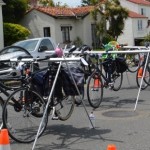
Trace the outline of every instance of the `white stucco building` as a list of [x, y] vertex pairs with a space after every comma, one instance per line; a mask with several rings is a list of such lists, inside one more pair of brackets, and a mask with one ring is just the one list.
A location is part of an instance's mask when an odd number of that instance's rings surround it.
[[[99, 45], [98, 41], [95, 37], [94, 25], [94, 21], [92, 18], [91, 13], [90, 13], [93, 8], [92, 6], [73, 8], [68, 8], [46, 7], [36, 7], [35, 0], [33, 0], [34, 2], [33, 9], [30, 10], [24, 17], [21, 22], [21, 26], [22, 25], [26, 27], [30, 30], [32, 34], [31, 34], [30, 38], [34, 37], [51, 36], [58, 43], [69, 43], [73, 41], [79, 36], [83, 43], [92, 46]], [[128, 8], [129, 12], [129, 16], [127, 20], [125, 20], [125, 27], [121, 36], [118, 37], [118, 42], [123, 44], [126, 43], [129, 45], [140, 45], [141, 41], [145, 38], [143, 37], [147, 35], [150, 33], [150, 2], [146, 0], [120, 0], [122, 6]], [[101, 19], [101, 13], [100, 11], [98, 18], [99, 19]]]
[[145, 0], [120, 0], [122, 6], [125, 7], [129, 9], [129, 17], [125, 22], [125, 27], [122, 35], [118, 37], [118, 42], [123, 43], [128, 43], [128, 45], [139, 45], [140, 43], [146, 35], [150, 34], [150, 2], [149, 2]]
[[[33, 7], [24, 17], [20, 23], [31, 31], [31, 35], [30, 38], [37, 37], [49, 36], [53, 38], [56, 42], [57, 43], [70, 43], [74, 41], [77, 37], [81, 37], [80, 38], [84, 44], [87, 44], [91, 46], [94, 44], [98, 44], [98, 42], [95, 38], [94, 27], [94, 21], [90, 13], [93, 8], [92, 6], [88, 6], [86, 7], [71, 8], [51, 7]], [[101, 17], [101, 13], [98, 14], [98, 19], [102, 18]]]
[[3, 23], [2, 10], [2, 5], [4, 5], [4, 2], [1, 0], [0, 1], [0, 51], [4, 46], [4, 40], [3, 27]]

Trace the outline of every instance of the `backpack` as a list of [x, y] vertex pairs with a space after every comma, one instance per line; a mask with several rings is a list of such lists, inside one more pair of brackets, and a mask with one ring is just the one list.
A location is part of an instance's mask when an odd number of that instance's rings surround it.
[[49, 72], [47, 71], [43, 71], [35, 73], [32, 77], [32, 81], [34, 85], [34, 86], [36, 89], [40, 94], [42, 96], [48, 95], [49, 85]]
[[126, 63], [126, 59], [122, 57], [118, 57], [115, 59], [116, 65], [116, 71], [117, 73], [121, 73], [125, 72], [128, 68], [128, 65]]

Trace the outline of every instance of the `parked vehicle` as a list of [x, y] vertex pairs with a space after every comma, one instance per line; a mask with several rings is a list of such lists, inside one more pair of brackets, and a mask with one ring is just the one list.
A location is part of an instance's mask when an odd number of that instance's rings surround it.
[[56, 44], [52, 38], [48, 37], [43, 37], [41, 38], [35, 38], [26, 40], [20, 41], [14, 44], [13, 45], [22, 47], [28, 51], [34, 58], [43, 58], [47, 55], [50, 55], [44, 52], [47, 51], [54, 51], [56, 47]]
[[[11, 46], [5, 47], [4, 49], [0, 50], [0, 60], [8, 60], [14, 58], [18, 58], [18, 57], [27, 55], [28, 52], [33, 58], [46, 58], [44, 57], [50, 54], [45, 52], [46, 51], [54, 51], [56, 47], [56, 44], [52, 38], [48, 37], [42, 37], [40, 38], [36, 38], [25, 40], [20, 41], [15, 43]], [[0, 74], [8, 72], [9, 73], [11, 69], [12, 65], [11, 67], [10, 63], [2, 63], [1, 62], [0, 67], [1, 65]], [[27, 52], [26, 54], [23, 50], [26, 50]]]
[[[47, 37], [43, 37], [39, 38], [36, 38], [25, 40], [20, 41], [13, 44], [13, 46], [18, 46], [23, 48], [27, 50], [33, 57], [34, 58], [43, 58], [47, 55], [50, 55], [45, 52], [46, 51], [54, 51], [56, 47], [56, 43], [51, 39], [53, 38]], [[11, 49], [13, 48], [8, 49], [10, 48], [5, 49], [4, 47], [5, 50], [1, 50], [0, 53], [0, 60], [4, 60], [19, 57], [17, 56], [21, 56], [24, 54], [20, 51], [14, 49], [16, 48]]]

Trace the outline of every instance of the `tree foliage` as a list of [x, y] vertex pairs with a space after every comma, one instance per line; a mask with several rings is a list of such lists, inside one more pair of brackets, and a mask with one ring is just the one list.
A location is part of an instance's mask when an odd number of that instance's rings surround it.
[[[106, 33], [109, 34], [116, 40], [117, 40], [118, 36], [122, 34], [124, 27], [125, 19], [129, 18], [128, 17], [128, 10], [126, 8], [122, 7], [119, 1], [119, 0], [100, 0], [82, 0], [82, 5], [93, 5], [95, 7], [93, 11], [91, 12], [92, 16], [95, 21], [96, 27], [97, 36], [103, 36], [105, 32]], [[97, 14], [98, 12], [102, 12], [102, 16], [101, 20], [97, 20]], [[106, 31], [106, 24], [108, 25], [107, 32]]]
[[111, 1], [106, 1], [105, 6], [105, 12], [104, 14], [109, 23], [108, 33], [111, 35], [117, 40], [118, 36], [122, 34], [124, 27], [125, 23], [125, 19], [129, 18], [128, 17], [128, 10], [126, 8], [122, 7], [119, 1], [120, 0], [113, 0]]
[[28, 0], [2, 0], [4, 1], [6, 5], [5, 4], [2, 8], [3, 16], [3, 21], [6, 22], [17, 23], [24, 15], [28, 7]]
[[150, 33], [148, 34], [144, 37], [144, 41], [146, 42], [150, 42]]
[[40, 3], [44, 6], [49, 6], [54, 7], [55, 5], [54, 1], [52, 0], [39, 0]]
[[47, 6], [56, 7], [68, 7], [68, 5], [66, 3], [62, 4], [62, 2], [53, 3], [55, 2], [52, 0], [38, 0], [43, 6]]
[[30, 34], [30, 31], [24, 27], [18, 24], [6, 23], [4, 23], [4, 45], [7, 46], [8, 46], [18, 41], [26, 39]]

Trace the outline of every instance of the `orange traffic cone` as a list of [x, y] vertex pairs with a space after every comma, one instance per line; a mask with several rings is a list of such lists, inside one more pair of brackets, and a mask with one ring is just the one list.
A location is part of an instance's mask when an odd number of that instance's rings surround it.
[[138, 71], [138, 78], [141, 78], [143, 74], [143, 68], [141, 66]]
[[100, 83], [99, 79], [94, 79], [94, 88], [99, 88], [101, 84]]
[[114, 144], [110, 144], [107, 146], [107, 150], [117, 150], [116, 146]]
[[6, 129], [1, 129], [0, 132], [0, 150], [11, 150], [10, 147], [10, 143], [9, 139], [8, 130]]

